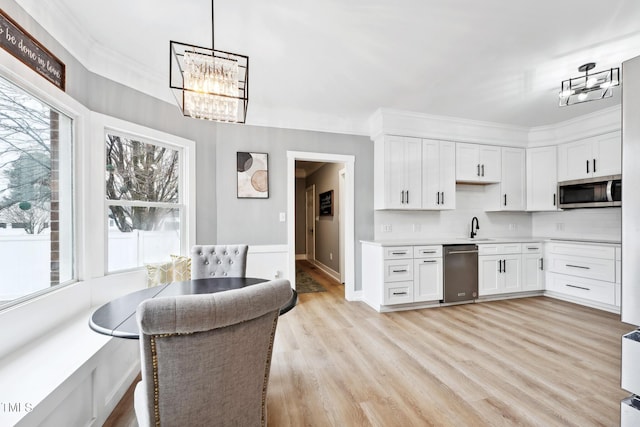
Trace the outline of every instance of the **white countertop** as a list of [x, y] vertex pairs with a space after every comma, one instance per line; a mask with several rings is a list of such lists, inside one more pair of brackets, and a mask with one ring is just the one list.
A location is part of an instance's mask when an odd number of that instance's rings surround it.
[[620, 245], [620, 241], [599, 239], [583, 239], [561, 238], [537, 237], [507, 237], [485, 238], [476, 238], [472, 239], [463, 237], [439, 237], [441, 238], [419, 239], [378, 240], [361, 240], [361, 243], [365, 244], [385, 247], [388, 246], [412, 246], [435, 245], [466, 244], [485, 244], [508, 243], [526, 243], [539, 242], [558, 241], [574, 243], [584, 243], [614, 245]]

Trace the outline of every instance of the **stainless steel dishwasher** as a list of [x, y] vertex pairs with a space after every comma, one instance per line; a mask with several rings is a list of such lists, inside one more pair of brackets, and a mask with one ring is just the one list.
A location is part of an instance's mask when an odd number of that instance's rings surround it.
[[444, 272], [443, 276], [444, 286], [444, 298], [441, 302], [448, 303], [466, 301], [470, 301], [478, 297], [478, 247], [474, 244], [457, 244], [443, 246], [444, 252]]

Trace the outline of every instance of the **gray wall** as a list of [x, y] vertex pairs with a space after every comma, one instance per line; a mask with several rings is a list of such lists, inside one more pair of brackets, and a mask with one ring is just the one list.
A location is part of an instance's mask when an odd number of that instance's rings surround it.
[[[197, 182], [196, 191], [197, 243], [214, 243], [245, 242], [251, 244], [287, 244], [286, 222], [279, 222], [279, 213], [287, 211], [286, 179], [286, 150], [355, 155], [355, 213], [356, 289], [361, 289], [360, 272], [360, 239], [373, 239], [373, 145], [368, 137], [244, 125], [220, 124], [183, 117], [176, 106], [157, 99], [90, 72], [82, 65], [12, 0], [3, 0], [2, 9], [66, 64], [68, 94], [91, 110], [182, 137], [196, 141], [196, 160]], [[269, 154], [269, 199], [236, 199], [235, 155], [237, 151], [265, 152]], [[87, 144], [95, 144], [95, 149], [103, 149], [101, 141], [78, 141]], [[251, 121], [251, 103], [247, 119]]]
[[[316, 222], [316, 227], [315, 256], [316, 260], [337, 272], [340, 272], [339, 229], [339, 211], [340, 207], [339, 203], [340, 197], [338, 172], [344, 168], [344, 164], [338, 163], [328, 163], [306, 178], [306, 183], [307, 187], [315, 184], [316, 197], [315, 216], [318, 220]], [[319, 216], [319, 195], [330, 190], [334, 190], [333, 199], [333, 216]]]

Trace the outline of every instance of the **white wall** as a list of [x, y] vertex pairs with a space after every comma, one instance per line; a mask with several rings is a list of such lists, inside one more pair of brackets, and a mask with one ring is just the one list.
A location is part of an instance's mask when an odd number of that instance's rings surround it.
[[[471, 185], [457, 184], [456, 189], [456, 209], [451, 211], [375, 211], [375, 240], [418, 239], [423, 238], [427, 239], [445, 237], [469, 237], [471, 220], [475, 215], [478, 219], [480, 226], [477, 237], [515, 237], [530, 236], [532, 232], [531, 214], [524, 212], [484, 212], [488, 205], [488, 187], [480, 185]], [[392, 232], [386, 232], [382, 231], [383, 225], [392, 225]], [[420, 228], [414, 230], [414, 225]]]

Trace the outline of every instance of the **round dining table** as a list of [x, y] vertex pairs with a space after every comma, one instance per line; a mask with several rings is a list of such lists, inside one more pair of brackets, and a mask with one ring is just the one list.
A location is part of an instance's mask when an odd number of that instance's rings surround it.
[[[241, 288], [268, 281], [268, 279], [240, 277], [217, 277], [215, 278], [195, 279], [179, 282], [173, 282], [139, 290], [117, 298], [101, 306], [93, 312], [89, 320], [89, 327], [99, 333], [116, 337], [132, 339], [139, 339], [139, 331], [136, 319], [136, 309], [141, 302], [147, 299], [168, 296], [207, 294]], [[297, 294], [294, 288], [291, 299], [280, 309], [280, 316], [293, 308], [297, 302]]]

